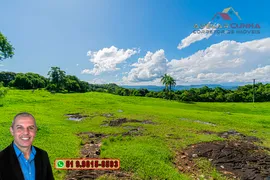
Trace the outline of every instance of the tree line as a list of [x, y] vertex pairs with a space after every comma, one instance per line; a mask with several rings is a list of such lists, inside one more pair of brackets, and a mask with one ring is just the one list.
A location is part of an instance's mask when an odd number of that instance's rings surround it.
[[38, 74], [29, 72], [30, 73], [24, 73], [4, 72], [0, 72], [0, 82], [2, 82], [2, 85], [6, 87], [13, 87], [19, 89], [39, 89], [44, 88], [51, 92], [85, 92], [89, 91], [89, 85], [87, 82], [79, 80], [76, 76], [70, 75], [66, 75], [66, 72], [61, 70], [59, 67], [51, 67], [51, 69], [48, 73], [48, 78], [45, 78], [45, 77]]
[[[166, 89], [166, 85], [163, 91], [156, 92], [145, 89], [144, 88], [140, 89], [129, 89], [120, 87], [115, 84], [95, 85], [90, 85], [90, 90], [100, 92], [106, 92], [123, 96], [136, 96], [158, 98], [180, 101], [191, 102], [249, 102], [253, 102], [253, 85], [247, 85], [238, 87], [236, 90], [232, 90], [224, 89], [220, 87], [212, 88], [205, 86], [201, 88], [192, 88], [188, 90], [182, 90], [172, 91]], [[263, 102], [270, 101], [270, 84], [257, 83], [254, 87], [254, 96], [256, 102]]]
[[[0, 86], [11, 87], [19, 89], [36, 89], [43, 88], [51, 92], [71, 93], [72, 92], [87, 92], [91, 91], [100, 92], [104, 92], [122, 96], [136, 96], [158, 98], [180, 101], [209, 102], [252, 102], [254, 96], [256, 102], [270, 101], [270, 84], [257, 83], [254, 87], [251, 85], [240, 86], [235, 90], [224, 89], [220, 87], [212, 88], [205, 86], [201, 88], [192, 88], [188, 90], [179, 90], [173, 91], [172, 87], [176, 85], [175, 80], [170, 76], [166, 74], [162, 76], [161, 81], [165, 87], [163, 91], [158, 92], [150, 91], [144, 88], [140, 89], [129, 89], [121, 87], [114, 83], [106, 84], [90, 84], [87, 82], [79, 80], [76, 76], [70, 75], [66, 75], [66, 72], [57, 67], [51, 67], [51, 69], [48, 73], [48, 79], [38, 74], [29, 72], [30, 73], [0, 72]], [[2, 89], [3, 93], [7, 93], [7, 89]]]

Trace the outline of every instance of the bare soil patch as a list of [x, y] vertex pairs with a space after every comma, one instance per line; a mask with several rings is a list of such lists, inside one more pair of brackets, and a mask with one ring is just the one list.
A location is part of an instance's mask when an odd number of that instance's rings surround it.
[[220, 137], [228, 139], [231, 137], [236, 137], [244, 141], [255, 142], [260, 142], [262, 141], [258, 138], [254, 136], [247, 136], [234, 130], [229, 130], [229, 131], [218, 133], [216, 134]]
[[87, 117], [90, 117], [87, 115], [82, 115], [79, 113], [75, 113], [71, 114], [66, 114], [66, 117], [67, 115], [69, 120], [80, 121]]
[[152, 120], [145, 120], [143, 121], [134, 119], [130, 119], [130, 120], [126, 118], [118, 118], [120, 119], [116, 119], [108, 121], [104, 121], [104, 124], [101, 125], [106, 126], [106, 125], [111, 126], [121, 126], [122, 124], [130, 122], [133, 123], [149, 124], [155, 124], [157, 123], [150, 121]]
[[110, 118], [114, 116], [114, 114], [110, 113], [105, 113], [101, 115], [108, 118]]
[[195, 122], [198, 123], [207, 125], [212, 126], [218, 126], [216, 124], [209, 122], [202, 121], [198, 120], [194, 120], [186, 118], [180, 118], [180, 120], [185, 121]]
[[122, 134], [124, 136], [138, 136], [143, 134], [143, 130], [145, 130], [141, 127], [133, 127], [129, 129], [129, 131]]
[[[130, 173], [124, 172], [120, 170], [68, 170], [66, 175], [65, 180], [88, 180], [95, 179], [101, 176], [104, 176], [111, 179], [131, 179], [132, 174]], [[109, 136], [102, 134], [98, 133], [86, 132], [85, 132], [77, 134], [82, 138], [82, 141], [81, 158], [99, 158], [100, 152], [101, 143], [102, 139], [107, 137]]]
[[[262, 147], [254, 144], [254, 142], [260, 142], [259, 138], [252, 136], [246, 136], [234, 130], [231, 130], [226, 132], [217, 133], [220, 137], [227, 138], [232, 137], [230, 136], [237, 137], [236, 140], [230, 140], [222, 141], [206, 142], [193, 145], [190, 146], [181, 152], [177, 153], [176, 160], [176, 165], [180, 171], [190, 173], [194, 177], [199, 178], [200, 171], [193, 159], [200, 158], [207, 158], [215, 168], [223, 174], [230, 178], [234, 179], [257, 180], [263, 180], [270, 177], [270, 154], [269, 148]], [[209, 131], [205, 131], [204, 133], [211, 134], [217, 134]]]

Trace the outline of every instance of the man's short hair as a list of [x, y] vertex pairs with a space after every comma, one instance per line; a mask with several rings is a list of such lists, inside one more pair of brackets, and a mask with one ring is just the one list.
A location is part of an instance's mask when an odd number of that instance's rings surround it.
[[27, 112], [23, 112], [19, 113], [16, 115], [15, 116], [13, 119], [11, 127], [13, 127], [17, 118], [22, 117], [31, 117], [34, 121], [35, 127], [36, 125], [36, 121], [33, 115]]

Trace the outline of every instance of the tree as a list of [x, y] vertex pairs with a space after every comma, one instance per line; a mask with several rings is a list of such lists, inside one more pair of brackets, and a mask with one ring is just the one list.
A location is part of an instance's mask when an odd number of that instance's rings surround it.
[[43, 88], [46, 87], [47, 83], [47, 79], [44, 77], [38, 74], [30, 72], [29, 72], [24, 75], [31, 81], [32, 85], [31, 89]]
[[133, 96], [142, 96], [142, 95], [139, 90], [135, 89], [133, 91]]
[[13, 46], [9, 43], [6, 37], [0, 32], [0, 61], [2, 61], [4, 59], [8, 58], [12, 58], [14, 54], [14, 50]]
[[116, 94], [116, 90], [120, 87], [114, 83], [110, 83], [105, 87], [107, 88], [109, 93]]
[[15, 88], [22, 89], [32, 89], [33, 85], [31, 79], [26, 76], [26, 75], [22, 73], [18, 73], [15, 78], [15, 79], [10, 82], [10, 86], [17, 87]]
[[223, 94], [221, 93], [220, 93], [215, 97], [215, 101], [220, 102], [224, 102], [225, 100], [225, 98]]
[[169, 87], [169, 91], [171, 91], [171, 88], [176, 85], [176, 81], [170, 76], [166, 74], [163, 76], [162, 76], [161, 80], [162, 84], [166, 85], [165, 86], [165, 90], [168, 90], [168, 86]]
[[30, 72], [25, 74], [21, 73], [16, 74], [15, 79], [11, 81], [10, 80], [9, 86], [15, 87], [19, 89], [33, 89], [42, 88], [46, 87], [46, 78], [38, 74], [32, 73], [31, 74]]
[[192, 101], [192, 94], [187, 90], [186, 90], [180, 95], [180, 99], [183, 101]]
[[149, 89], [142, 88], [138, 89], [140, 95], [141, 93], [141, 96], [145, 96], [149, 91], [147, 90]]
[[167, 98], [167, 95], [165, 94], [168, 94], [162, 91], [161, 91], [159, 92], [158, 93], [156, 97], [159, 98], [163, 98], [163, 99]]
[[129, 96], [130, 94], [130, 93], [129, 89], [125, 89], [125, 88], [121, 91], [123, 92], [123, 96]]
[[168, 89], [169, 82], [168, 84], [169, 80], [169, 78], [170, 76], [166, 74], [165, 75], [161, 77], [161, 81], [164, 86], [165, 84], [165, 91], [169, 90]]
[[8, 86], [9, 82], [10, 82], [15, 79], [16, 73], [12, 72], [0, 72], [0, 83], [2, 81], [4, 86]]
[[155, 97], [155, 92], [151, 91], [149, 92], [144, 96], [149, 97]]
[[169, 83], [168, 81], [169, 85], [169, 90], [172, 91], [172, 89], [170, 89], [176, 85], [176, 82], [170, 75], [169, 79]]
[[[166, 74], [163, 76], [162, 75], [161, 82], [165, 85], [166, 99], [171, 99], [171, 88], [176, 85], [176, 81], [170, 76]], [[168, 86], [169, 88], [169, 94], [168, 91]]]
[[80, 80], [75, 76], [68, 75], [66, 76], [65, 85], [65, 89], [69, 91], [67, 92], [71, 92], [71, 91], [75, 92], [79, 92], [81, 91], [80, 84], [79, 85]]
[[51, 67], [51, 69], [48, 73], [49, 79], [49, 84], [55, 84], [56, 89], [54, 90], [58, 91], [63, 90], [65, 86], [65, 71], [63, 71], [58, 67]]
[[80, 81], [79, 84], [80, 88], [80, 92], [85, 92], [89, 91], [90, 87], [89, 88], [89, 83], [84, 81]]
[[199, 94], [206, 94], [207, 92], [211, 92], [212, 91], [208, 86], [204, 86], [200, 88], [199, 89]]

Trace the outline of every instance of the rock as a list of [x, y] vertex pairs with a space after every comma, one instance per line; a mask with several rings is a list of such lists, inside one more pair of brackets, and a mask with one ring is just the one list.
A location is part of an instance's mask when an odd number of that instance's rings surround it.
[[181, 158], [182, 159], [186, 158], [187, 156], [186, 155], [182, 155]]
[[194, 158], [197, 158], [199, 156], [196, 154], [192, 154], [193, 159]]

